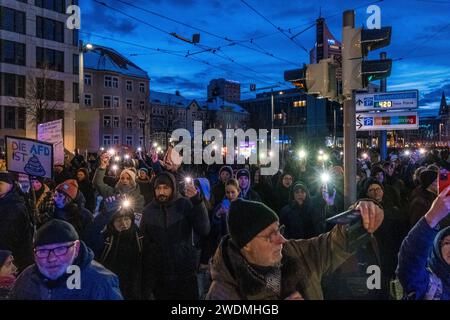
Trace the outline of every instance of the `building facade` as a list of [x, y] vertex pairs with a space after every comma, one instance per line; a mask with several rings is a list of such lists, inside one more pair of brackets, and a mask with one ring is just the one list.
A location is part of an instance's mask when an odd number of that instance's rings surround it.
[[207, 99], [211, 99], [215, 97], [218, 97], [224, 100], [232, 103], [236, 103], [240, 101], [240, 83], [235, 81], [229, 80], [222, 78], [217, 79], [212, 79], [207, 87]]
[[78, 99], [79, 66], [78, 45], [78, 33], [77, 29], [69, 30], [66, 26], [66, 21], [69, 16], [65, 13], [66, 7], [79, 1], [57, 0], [1, 0], [0, 5], [0, 44], [1, 48], [0, 73], [0, 146], [4, 146], [4, 135], [11, 135], [32, 138], [36, 138], [36, 124], [59, 119], [63, 120], [64, 147], [73, 152], [76, 143], [75, 130], [75, 110], [79, 108]]
[[82, 106], [77, 113], [77, 148], [91, 152], [96, 152], [100, 147], [125, 146], [129, 148], [135, 148], [145, 145], [149, 140], [150, 111], [148, 106], [150, 79], [146, 71], [142, 69], [113, 49], [93, 44], [92, 50], [86, 50], [84, 54], [84, 88]]

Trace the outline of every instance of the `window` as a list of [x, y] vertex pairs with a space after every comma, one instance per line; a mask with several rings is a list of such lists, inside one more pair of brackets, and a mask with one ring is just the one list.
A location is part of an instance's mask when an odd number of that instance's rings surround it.
[[36, 68], [46, 69], [47, 68], [55, 71], [64, 72], [64, 52], [40, 47], [36, 47]]
[[299, 101], [294, 101], [293, 103], [293, 107], [305, 107], [306, 105], [306, 100], [301, 100]]
[[25, 12], [19, 11], [1, 6], [0, 7], [0, 29], [9, 31], [14, 32], [25, 34], [26, 28]]
[[74, 103], [78, 103], [80, 102], [79, 99], [79, 84], [74, 82], [73, 85], [73, 101]]
[[111, 143], [111, 136], [109, 135], [104, 135], [103, 138], [103, 145], [105, 146], [109, 146]]
[[3, 96], [21, 97], [25, 97], [25, 76], [8, 73], [0, 73], [0, 95]]
[[25, 107], [19, 107], [17, 108], [18, 114], [18, 124], [17, 129], [21, 129], [25, 130], [26, 118], [26, 111]]
[[42, 78], [36, 78], [36, 86], [37, 86], [36, 90], [38, 94], [38, 98], [43, 99], [55, 101], [64, 101], [64, 81]]
[[78, 46], [79, 44], [79, 31], [78, 29], [74, 29], [73, 31], [73, 35], [72, 44], [74, 46]]
[[144, 146], [144, 138], [145, 137], [141, 136], [139, 138], [139, 144], [140, 146]]
[[145, 101], [140, 101], [139, 107], [140, 111], [144, 111], [145, 109]]
[[113, 138], [113, 145], [118, 145], [119, 143], [119, 136], [115, 135]]
[[114, 88], [118, 88], [118, 84], [119, 80], [117, 77], [112, 77], [112, 85]]
[[131, 99], [127, 99], [126, 102], [126, 107], [128, 110], [132, 110], [132, 101]]
[[73, 74], [79, 74], [79, 55], [77, 54], [73, 54]]
[[104, 76], [104, 87], [112, 87], [112, 77], [110, 76]]
[[145, 84], [141, 82], [140, 84], [139, 82], [139, 90], [141, 93], [145, 93]]
[[120, 125], [120, 120], [119, 116], [114, 116], [113, 121], [113, 126], [114, 128], [118, 128]]
[[129, 118], [129, 116], [126, 120], [126, 127], [131, 129], [132, 127], [132, 118]]
[[59, 42], [64, 42], [64, 23], [50, 19], [38, 16], [36, 16], [36, 37]]
[[139, 119], [139, 128], [142, 129], [144, 128], [145, 124], [145, 123], [144, 119]]
[[5, 121], [4, 128], [7, 129], [15, 129], [16, 127], [16, 108], [11, 106], [5, 106], [4, 109], [4, 115]]
[[111, 128], [111, 116], [105, 116], [107, 115], [103, 116], [103, 127], [106, 128]]
[[92, 84], [92, 75], [88, 74], [85, 74], [84, 77], [84, 84], [87, 86], [91, 86]]
[[92, 98], [91, 94], [85, 94], [84, 99], [84, 105], [87, 106], [91, 106], [92, 104]]
[[133, 137], [131, 136], [126, 136], [126, 145], [132, 146], [133, 144]]
[[35, 5], [39, 7], [54, 11], [61, 13], [65, 13], [65, 0], [35, 0]]
[[103, 107], [107, 108], [111, 108], [111, 96], [104, 96], [103, 99]]
[[127, 80], [126, 83], [126, 90], [128, 91], [132, 91], [132, 82], [131, 80]]
[[19, 65], [26, 65], [26, 53], [25, 48], [26, 48], [25, 44], [17, 42], [5, 40], [0, 40], [0, 50], [1, 62]]
[[113, 97], [113, 108], [119, 108], [120, 104], [119, 103], [119, 97]]

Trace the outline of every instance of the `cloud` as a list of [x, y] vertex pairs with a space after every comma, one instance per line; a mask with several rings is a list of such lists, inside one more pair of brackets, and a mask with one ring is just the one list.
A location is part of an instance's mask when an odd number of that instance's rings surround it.
[[93, 6], [93, 10], [89, 12], [82, 16], [82, 20], [86, 21], [83, 26], [85, 28], [86, 26], [89, 31], [94, 31], [97, 33], [101, 33], [106, 31], [117, 34], [125, 34], [129, 35], [131, 33], [137, 28], [137, 24], [133, 22], [128, 18], [123, 18], [118, 15], [108, 13], [107, 11], [108, 9], [102, 6]]
[[170, 87], [172, 91], [174, 87], [179, 88], [183, 90], [195, 91], [206, 90], [206, 85], [200, 81], [195, 81], [197, 80], [191, 81], [190, 79], [184, 78], [180, 76], [153, 76], [151, 85], [155, 88], [155, 86]]

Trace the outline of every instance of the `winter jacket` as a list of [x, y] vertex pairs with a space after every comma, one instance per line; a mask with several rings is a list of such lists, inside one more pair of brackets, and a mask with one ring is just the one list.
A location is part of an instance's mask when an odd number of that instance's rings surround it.
[[249, 265], [240, 253], [238, 248], [231, 242], [229, 236], [224, 238], [213, 259], [211, 269], [212, 283], [206, 298], [212, 300], [271, 300], [284, 299], [297, 290], [305, 299], [316, 300], [323, 300], [321, 281], [323, 276], [329, 274], [350, 256], [349, 243], [344, 226], [336, 226], [330, 232], [308, 240], [289, 240], [284, 244], [281, 265], [281, 293], [277, 294], [268, 287], [266, 283], [249, 270]]
[[86, 180], [87, 178], [88, 180], [88, 175], [86, 175], [86, 179], [82, 181], [78, 181], [79, 190], [83, 195], [86, 201], [85, 208], [89, 210], [90, 212], [94, 212], [96, 204], [96, 198], [95, 196], [96, 192], [92, 183], [91, 182]]
[[420, 187], [414, 192], [415, 196], [411, 200], [409, 207], [409, 221], [411, 226], [414, 226], [425, 214], [430, 208], [436, 196], [435, 194], [421, 187]]
[[10, 250], [15, 259], [15, 263], [19, 270], [21, 271], [28, 266], [33, 263], [32, 236], [33, 238], [33, 226], [31, 221], [30, 214], [27, 210], [22, 198], [18, 194], [14, 187], [10, 192], [0, 199], [0, 248], [6, 250]]
[[450, 265], [445, 262], [442, 258], [439, 243], [445, 236], [450, 234], [450, 228], [443, 229], [440, 233], [429, 226], [425, 218], [421, 218], [415, 226], [411, 230], [401, 245], [397, 270], [397, 274], [404, 290], [405, 298], [413, 300], [450, 300]]
[[81, 240], [80, 245], [80, 250], [78, 256], [73, 263], [80, 268], [81, 273], [80, 278], [80, 289], [69, 289], [67, 285], [68, 278], [71, 274], [64, 275], [60, 278], [54, 281], [50, 281], [41, 274], [35, 264], [28, 267], [17, 279], [11, 293], [11, 299], [18, 300], [123, 300], [119, 287], [119, 282], [117, 276], [112, 273], [101, 265], [93, 260], [93, 253]]
[[194, 244], [194, 233], [200, 236], [209, 234], [210, 228], [207, 210], [199, 194], [190, 199], [182, 196], [178, 193], [175, 177], [171, 173], [164, 172], [160, 175], [166, 175], [171, 179], [173, 186], [172, 196], [167, 202], [161, 203], [155, 198], [144, 210], [140, 228], [143, 236], [143, 272], [144, 300], [150, 295], [150, 290], [154, 288], [156, 282], [169, 283], [177, 285], [177, 277], [188, 277], [196, 273], [199, 261], [199, 253]]
[[280, 224], [285, 225], [285, 233], [284, 235], [286, 239], [307, 239], [312, 237], [319, 233], [319, 229], [315, 227], [314, 218], [314, 213], [313, 208], [309, 199], [301, 205], [294, 201], [282, 208], [280, 215]]

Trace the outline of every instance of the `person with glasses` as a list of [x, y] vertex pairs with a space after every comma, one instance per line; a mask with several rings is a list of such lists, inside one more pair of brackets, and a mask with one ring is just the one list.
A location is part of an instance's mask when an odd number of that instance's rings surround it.
[[438, 195], [425, 215], [416, 223], [402, 243], [399, 254], [399, 261], [397, 269], [397, 274], [403, 289], [405, 299], [412, 300], [450, 300], [450, 226], [440, 230], [440, 225], [450, 212], [450, 185]]
[[43, 225], [38, 231], [34, 245], [34, 257], [35, 263], [23, 271], [17, 279], [11, 293], [11, 299], [16, 300], [123, 300], [119, 287], [119, 282], [117, 276], [93, 260], [93, 253], [79, 237], [74, 227], [68, 222], [59, 219], [55, 219]]
[[[350, 248], [353, 239], [347, 236], [347, 229], [345, 225], [336, 226], [329, 232], [308, 240], [286, 240], [282, 235], [284, 227], [280, 225], [277, 214], [263, 203], [239, 199], [231, 204], [228, 221], [230, 234], [224, 237], [211, 263], [212, 283], [206, 298], [212, 300], [269, 300], [286, 299], [290, 300], [309, 299], [324, 299], [321, 284], [322, 278], [331, 272], [351, 255]], [[361, 232], [373, 233], [380, 225], [383, 219], [383, 210], [373, 201], [362, 201], [355, 204], [354, 208], [360, 210], [362, 221]]]

